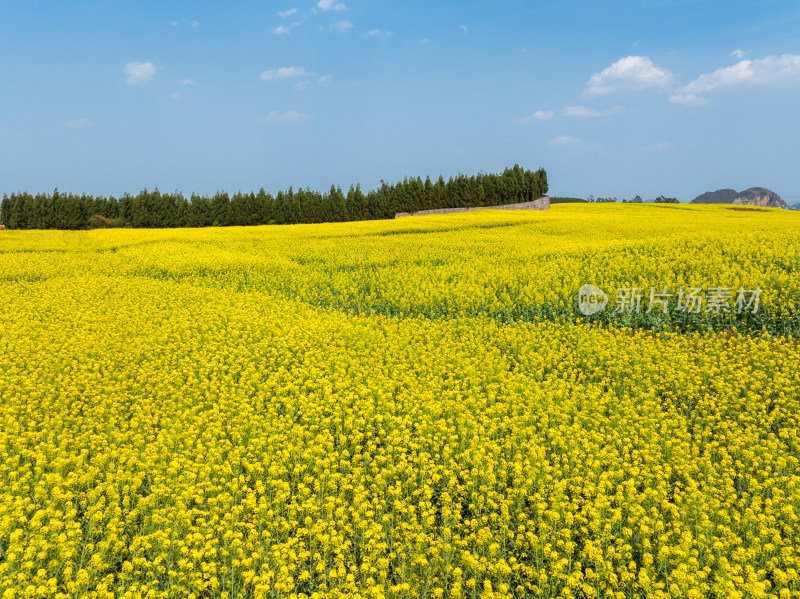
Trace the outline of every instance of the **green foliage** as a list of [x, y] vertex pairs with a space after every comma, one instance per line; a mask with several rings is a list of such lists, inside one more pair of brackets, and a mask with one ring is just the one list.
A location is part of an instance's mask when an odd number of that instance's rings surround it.
[[503, 205], [533, 200], [547, 193], [548, 185], [545, 170], [529, 171], [515, 165], [500, 174], [459, 175], [446, 181], [441, 175], [434, 184], [430, 178], [407, 178], [393, 185], [382, 181], [380, 187], [365, 194], [359, 185], [351, 186], [346, 196], [341, 188], [333, 185], [326, 194], [306, 189], [279, 191], [274, 198], [262, 189], [256, 194], [238, 192], [231, 197], [222, 191], [210, 198], [194, 194], [188, 200], [179, 192], [170, 193], [144, 190], [134, 196], [126, 194], [119, 198], [109, 198], [59, 193], [57, 189], [50, 195], [45, 194], [13, 193], [9, 196], [5, 195], [0, 203], [0, 220], [10, 229], [88, 229], [112, 226], [130, 226], [138, 228], [163, 228], [337, 222], [394, 218], [395, 213], [443, 208]]
[[103, 228], [117, 228], [125, 226], [125, 221], [120, 218], [109, 218], [98, 214], [96, 214], [88, 219], [88, 228], [92, 229]]
[[585, 203], [588, 201], [580, 198], [568, 197], [550, 197], [550, 204], [571, 203]]

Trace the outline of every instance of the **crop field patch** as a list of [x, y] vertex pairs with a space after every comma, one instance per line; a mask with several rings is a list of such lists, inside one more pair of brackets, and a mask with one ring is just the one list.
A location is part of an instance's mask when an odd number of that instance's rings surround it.
[[[695, 205], [680, 211], [625, 205], [555, 204], [548, 212], [489, 211], [342, 224], [163, 230], [3, 231], [0, 237], [0, 597], [359, 597], [364, 598], [661, 597], [800, 597], [800, 369], [800, 234], [799, 216], [782, 210], [753, 214]], [[681, 310], [672, 296], [667, 310], [646, 312], [649, 289], [712, 289], [731, 288], [730, 310]], [[604, 309], [586, 316], [580, 312], [579, 289], [586, 283], [608, 294]], [[736, 289], [761, 290], [758, 309], [733, 310]], [[625, 310], [619, 289], [642, 289], [642, 311]]]

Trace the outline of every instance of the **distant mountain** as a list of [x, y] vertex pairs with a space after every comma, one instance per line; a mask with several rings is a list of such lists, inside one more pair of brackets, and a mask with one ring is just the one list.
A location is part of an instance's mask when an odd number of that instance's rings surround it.
[[734, 199], [733, 204], [742, 205], [753, 205], [755, 206], [788, 209], [788, 204], [776, 193], [763, 187], [752, 187], [741, 192], [738, 197]]
[[782, 198], [776, 193], [768, 189], [761, 187], [752, 187], [741, 192], [728, 188], [718, 190], [714, 192], [707, 192], [700, 195], [693, 199], [691, 203], [700, 204], [717, 204], [715, 203], [742, 205], [751, 205], [755, 206], [787, 209], [789, 207]]
[[702, 204], [707, 204], [722, 203], [726, 204], [733, 203], [733, 200], [739, 196], [739, 194], [735, 189], [725, 188], [712, 192], [706, 192], [698, 196], [691, 201], [691, 203]]

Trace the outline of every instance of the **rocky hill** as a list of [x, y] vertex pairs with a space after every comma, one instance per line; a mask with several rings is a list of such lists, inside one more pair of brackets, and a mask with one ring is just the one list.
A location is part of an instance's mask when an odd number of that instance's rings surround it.
[[701, 204], [716, 203], [722, 203], [740, 205], [748, 205], [764, 207], [788, 209], [788, 206], [782, 198], [776, 193], [768, 189], [761, 187], [751, 187], [741, 192], [737, 192], [729, 188], [721, 189], [714, 192], [707, 192], [694, 198], [691, 203]]
[[742, 191], [736, 199], [731, 203], [739, 205], [751, 205], [765, 207], [788, 209], [788, 204], [776, 193], [763, 187], [754, 187]]
[[706, 192], [698, 196], [691, 201], [691, 203], [704, 204], [722, 203], [727, 204], [732, 203], [735, 198], [739, 196], [739, 194], [735, 189], [725, 188], [712, 192]]

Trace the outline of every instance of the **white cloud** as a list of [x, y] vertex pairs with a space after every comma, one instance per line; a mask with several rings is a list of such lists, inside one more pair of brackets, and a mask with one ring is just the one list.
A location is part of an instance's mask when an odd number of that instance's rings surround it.
[[271, 32], [277, 35], [286, 35], [290, 34], [292, 29], [300, 25], [300, 22], [294, 22], [287, 26], [276, 26]]
[[330, 83], [332, 79], [333, 78], [329, 75], [322, 75], [318, 80], [318, 84], [322, 85], [326, 85]]
[[[562, 116], [568, 116], [582, 118], [592, 118], [617, 114], [625, 111], [624, 107], [617, 105], [613, 107], [602, 111], [583, 106], [568, 106], [564, 107], [559, 111]], [[519, 119], [519, 123], [531, 123], [537, 121], [552, 119], [556, 114], [554, 111], [545, 111], [539, 110], [527, 116]], [[566, 141], [566, 137], [562, 136], [563, 139], [559, 138], [562, 142]], [[553, 145], [564, 145], [556, 141]]]
[[668, 97], [670, 103], [680, 104], [688, 106], [699, 106], [706, 105], [710, 103], [706, 98], [699, 97], [695, 94], [673, 94]]
[[459, 26], [462, 30], [465, 35], [468, 31], [468, 29], [466, 25], [460, 24]]
[[20, 129], [15, 129], [1, 128], [0, 126], [0, 138], [22, 138], [28, 135], [26, 130]]
[[643, 148], [646, 152], [657, 152], [666, 151], [670, 150], [674, 148], [674, 144], [667, 142], [661, 142], [652, 144]]
[[364, 36], [367, 37], [388, 37], [394, 34], [393, 32], [385, 31], [378, 29], [369, 30]]
[[561, 109], [561, 114], [565, 116], [573, 116], [585, 118], [590, 117], [595, 117], [600, 116], [601, 113], [595, 109], [590, 108], [583, 106], [566, 106]]
[[266, 122], [279, 123], [292, 123], [303, 122], [308, 119], [308, 115], [292, 110], [284, 112], [274, 110], [269, 112], [265, 118]]
[[298, 10], [295, 6], [295, 8], [288, 9], [284, 11], [281, 11], [277, 13], [278, 16], [284, 18], [291, 15], [295, 14], [299, 11]]
[[551, 111], [543, 111], [539, 110], [527, 116], [518, 120], [522, 123], [530, 123], [539, 120], [548, 120], [554, 117], [555, 113]]
[[559, 147], [565, 147], [572, 146], [583, 143], [582, 141], [573, 137], [564, 135], [561, 135], [551, 140], [551, 145]]
[[176, 27], [178, 25], [178, 21], [172, 20], [170, 23], [171, 26]]
[[695, 95], [715, 91], [719, 89], [747, 85], [762, 85], [794, 80], [800, 81], [800, 55], [785, 54], [780, 56], [768, 56], [762, 59], [750, 60], [743, 60], [734, 65], [719, 69], [711, 73], [702, 74], [696, 79], [677, 91], [678, 95], [684, 96]]
[[580, 139], [565, 135], [561, 135], [551, 140], [551, 145], [555, 147], [578, 152], [583, 152], [598, 151], [604, 149], [603, 145], [592, 143], [588, 143]]
[[177, 82], [176, 83], [183, 86], [187, 86], [194, 85], [195, 82], [192, 79], [188, 78], [187, 79], [183, 79], [177, 80]]
[[270, 80], [283, 79], [308, 76], [312, 74], [307, 72], [303, 67], [282, 67], [274, 70], [266, 70], [260, 74], [260, 79], [267, 81]]
[[77, 118], [65, 122], [63, 125], [68, 128], [73, 129], [78, 129], [87, 127], [92, 124], [90, 120], [85, 118]]
[[336, 0], [319, 0], [316, 7], [323, 11], [333, 10], [338, 11], [342, 11], [346, 9], [346, 5], [340, 2], [336, 2]]
[[731, 51], [730, 56], [732, 56], [740, 59], [742, 58], [744, 54], [743, 50], [739, 49], [738, 49]]
[[180, 99], [182, 96], [181, 92], [177, 91], [175, 91], [171, 93], [169, 97], [174, 100]]
[[649, 88], [665, 89], [669, 87], [673, 78], [672, 73], [665, 69], [655, 66], [649, 58], [640, 56], [629, 56], [619, 60], [600, 72], [593, 74], [587, 84], [585, 93], [590, 96], [603, 95], [614, 92], [621, 92]]
[[601, 111], [591, 108], [583, 106], [566, 106], [561, 109], [561, 114], [565, 116], [570, 116], [582, 118], [592, 118], [612, 115], [617, 114], [626, 110], [621, 106], [618, 105], [608, 109]]
[[127, 83], [130, 85], [145, 83], [152, 80], [156, 74], [157, 68], [152, 62], [128, 62], [125, 66], [125, 72]]
[[195, 20], [193, 20], [192, 22], [191, 20], [190, 26], [193, 28], [199, 27], [199, 22]]
[[345, 33], [353, 28], [353, 24], [349, 21], [343, 20], [344, 21], [339, 21], [330, 25], [330, 29], [341, 33]]

